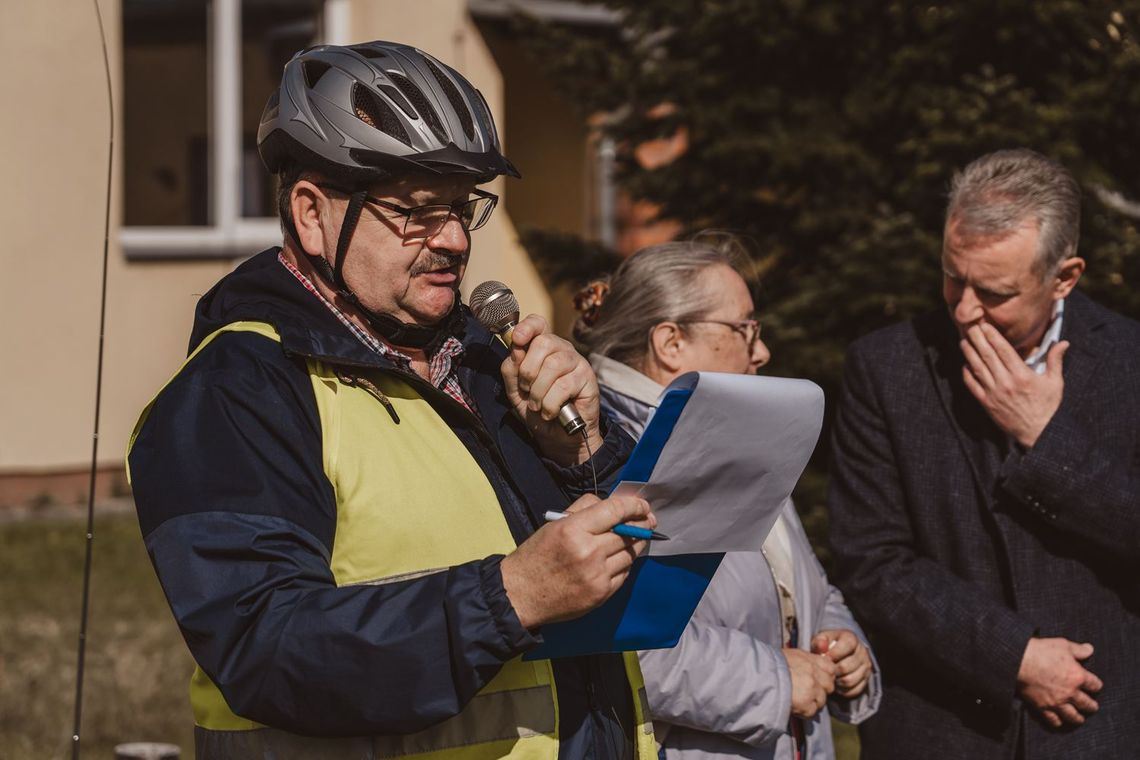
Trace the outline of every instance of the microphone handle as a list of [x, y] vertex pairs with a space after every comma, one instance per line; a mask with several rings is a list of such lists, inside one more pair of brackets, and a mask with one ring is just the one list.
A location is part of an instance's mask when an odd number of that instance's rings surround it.
[[[572, 401], [568, 401], [559, 408], [558, 420], [567, 435], [573, 436], [584, 430], [586, 424]], [[513, 331], [517, 323], [508, 323], [499, 333], [499, 338], [509, 349], [512, 344]]]
[[561, 425], [567, 435], [573, 436], [584, 430], [586, 426], [584, 421], [572, 401], [568, 401], [559, 408], [558, 418]]

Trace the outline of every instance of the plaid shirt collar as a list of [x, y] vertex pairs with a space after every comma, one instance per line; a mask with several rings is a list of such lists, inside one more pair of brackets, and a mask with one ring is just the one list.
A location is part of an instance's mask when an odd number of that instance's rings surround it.
[[[464, 347], [456, 337], [450, 336], [428, 357], [429, 369], [429, 380], [433, 386], [442, 390], [469, 410], [474, 411], [474, 405], [459, 381], [456, 370], [464, 353]], [[359, 341], [372, 351], [394, 363], [397, 367], [406, 372], [412, 372], [410, 356], [379, 340], [354, 323], [330, 301], [323, 296], [313, 282], [295, 267], [281, 252], [277, 255], [279, 262], [313, 295], [320, 300]]]

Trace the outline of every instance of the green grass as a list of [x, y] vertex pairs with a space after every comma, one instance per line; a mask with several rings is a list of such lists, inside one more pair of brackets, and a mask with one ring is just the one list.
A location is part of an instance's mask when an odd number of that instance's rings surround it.
[[[91, 605], [84, 693], [82, 755], [88, 758], [112, 758], [114, 744], [132, 741], [161, 741], [181, 745], [184, 757], [193, 757], [192, 724], [187, 687], [193, 664], [170, 614], [147, 557], [133, 514], [101, 517], [96, 522]], [[74, 702], [76, 653], [84, 551], [84, 523], [73, 519], [34, 519], [0, 525], [0, 755], [6, 760], [45, 760], [70, 757]], [[855, 729], [833, 721], [838, 760], [857, 760], [859, 753]]]
[[832, 727], [836, 753], [836, 760], [857, 760], [860, 756], [860, 747], [856, 728], [847, 724], [832, 720]]
[[[101, 516], [96, 522], [82, 725], [82, 757], [113, 758], [113, 745], [130, 741], [163, 741], [181, 745], [184, 757], [193, 757], [192, 722], [188, 699], [188, 683], [193, 664], [169, 612], [145, 552], [133, 515]], [[71, 755], [77, 648], [84, 553], [84, 522], [71, 519], [36, 519], [0, 525], [0, 685], [0, 753], [7, 760], [67, 758]]]

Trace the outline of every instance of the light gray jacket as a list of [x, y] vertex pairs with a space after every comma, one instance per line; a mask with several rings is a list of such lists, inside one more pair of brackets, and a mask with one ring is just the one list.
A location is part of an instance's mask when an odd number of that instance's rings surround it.
[[[771, 571], [762, 553], [733, 552], [726, 555], [676, 647], [639, 653], [658, 742], [664, 745], [667, 760], [792, 759], [795, 747], [788, 731], [791, 703], [791, 679], [782, 652], [782, 627], [779, 600]], [[791, 539], [796, 593], [795, 602], [799, 633], [798, 647], [807, 650], [816, 631], [831, 629], [850, 629], [867, 645], [866, 638], [844, 603], [841, 593], [830, 585], [811, 548], [790, 498], [781, 509]], [[612, 419], [638, 438], [655, 410], [661, 387], [638, 371], [599, 355], [590, 356], [601, 386], [602, 404]], [[847, 723], [859, 723], [877, 711], [881, 693], [878, 664], [865, 693], [852, 701], [834, 696], [813, 720], [805, 722], [808, 760], [833, 760], [834, 752], [829, 715]]]

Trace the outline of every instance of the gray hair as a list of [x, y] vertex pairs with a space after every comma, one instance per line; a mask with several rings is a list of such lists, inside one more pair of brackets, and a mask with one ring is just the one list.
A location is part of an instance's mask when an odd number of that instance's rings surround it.
[[1062, 261], [1076, 254], [1079, 239], [1080, 217], [1080, 189], [1073, 177], [1059, 164], [1033, 151], [1022, 148], [994, 152], [980, 157], [955, 174], [952, 181], [946, 215], [946, 229], [953, 221], [956, 232], [967, 238], [1002, 237], [1011, 234], [1028, 220], [1035, 222], [1040, 236], [1034, 267], [1044, 276], [1051, 275]]
[[675, 241], [643, 248], [628, 258], [605, 280], [586, 287], [574, 301], [582, 313], [573, 326], [573, 335], [583, 353], [598, 353], [631, 366], [639, 364], [648, 352], [650, 331], [655, 325], [668, 321], [681, 323], [700, 320], [717, 307], [717, 295], [697, 286], [698, 276], [711, 267], [728, 266], [749, 281], [745, 270], [750, 257], [740, 239], [728, 233], [705, 231], [686, 241]]

